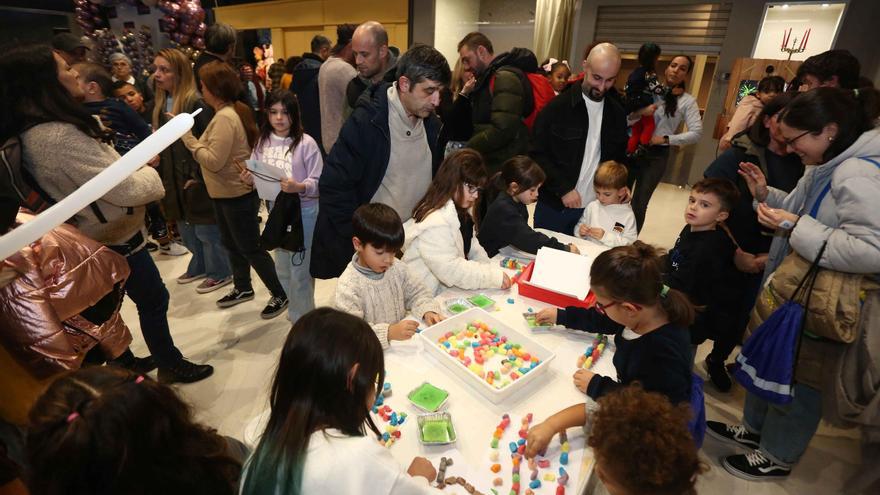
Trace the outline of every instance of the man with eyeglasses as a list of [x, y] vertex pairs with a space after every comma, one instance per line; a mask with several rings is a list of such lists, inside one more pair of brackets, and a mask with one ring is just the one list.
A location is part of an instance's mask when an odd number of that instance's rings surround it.
[[344, 124], [337, 140], [327, 158], [319, 184], [319, 213], [314, 236], [310, 271], [315, 278], [337, 278], [351, 260], [354, 252], [352, 244], [352, 215], [359, 206], [366, 203], [383, 203], [393, 208], [404, 222], [411, 217], [413, 208], [426, 192], [443, 154], [437, 147], [440, 123], [435, 111], [440, 99], [440, 91], [450, 83], [451, 72], [446, 59], [434, 48], [424, 45], [415, 45], [398, 62], [395, 82], [378, 84], [367, 89], [351, 116]]

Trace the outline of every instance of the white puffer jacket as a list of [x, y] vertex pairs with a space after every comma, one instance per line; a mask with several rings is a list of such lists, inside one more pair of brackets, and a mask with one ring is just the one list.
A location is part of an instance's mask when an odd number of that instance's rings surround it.
[[416, 223], [412, 218], [404, 224], [406, 240], [403, 259], [414, 276], [436, 296], [444, 287], [456, 287], [469, 290], [501, 288], [504, 274], [501, 268], [490, 263], [490, 259], [474, 234], [471, 242], [471, 246], [467, 259], [463, 256], [464, 248], [457, 211], [453, 201], [449, 200], [442, 208], [431, 213], [422, 222]]

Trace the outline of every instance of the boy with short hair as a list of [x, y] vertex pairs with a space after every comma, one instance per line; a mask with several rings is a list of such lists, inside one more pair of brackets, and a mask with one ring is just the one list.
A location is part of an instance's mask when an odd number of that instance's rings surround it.
[[727, 392], [732, 384], [724, 363], [741, 338], [742, 329], [738, 328], [740, 320], [737, 316], [741, 275], [733, 264], [736, 245], [722, 224], [728, 217], [738, 198], [739, 192], [735, 184], [727, 178], [706, 178], [693, 185], [685, 212], [686, 225], [682, 230], [673, 248], [666, 257], [665, 284], [686, 293], [695, 305], [704, 307], [691, 327], [691, 340], [693, 345], [698, 345], [709, 339], [714, 340], [713, 349], [704, 363], [712, 382], [720, 391]]
[[101, 122], [104, 126], [112, 131], [114, 135], [114, 147], [120, 155], [124, 155], [143, 140], [150, 136], [151, 132], [150, 126], [146, 124], [138, 114], [124, 103], [113, 97], [113, 82], [108, 72], [98, 64], [92, 63], [80, 63], [73, 66], [80, 76], [80, 83], [84, 93], [84, 104]]
[[404, 319], [408, 311], [422, 318], [430, 326], [444, 319], [439, 313], [439, 306], [430, 293], [417, 279], [412, 276], [404, 263], [396, 259], [396, 255], [404, 243], [404, 229], [399, 216], [392, 207], [379, 203], [371, 203], [360, 206], [353, 215], [353, 243], [356, 253], [338, 280], [335, 295], [335, 306], [341, 310], [365, 319], [370, 325], [378, 337], [383, 349], [388, 349], [391, 340], [408, 340], [414, 335], [419, 325], [418, 321]]
[[141, 117], [144, 122], [152, 127], [153, 101], [145, 101], [144, 96], [137, 88], [137, 87], [126, 81], [117, 81], [113, 83], [113, 96], [125, 103]]
[[580, 220], [574, 229], [574, 235], [581, 238], [590, 239], [609, 247], [622, 246], [632, 244], [637, 239], [638, 235], [634, 213], [627, 199], [627, 189], [628, 172], [626, 166], [615, 161], [607, 161], [600, 164], [594, 176], [594, 187], [597, 198], [587, 205]]

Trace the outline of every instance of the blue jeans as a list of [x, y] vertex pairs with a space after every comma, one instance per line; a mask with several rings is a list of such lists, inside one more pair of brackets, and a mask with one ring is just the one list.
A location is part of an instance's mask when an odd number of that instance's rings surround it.
[[142, 249], [126, 257], [130, 270], [130, 274], [125, 285], [126, 293], [135, 304], [137, 309], [142, 334], [149, 349], [159, 367], [166, 367], [174, 364], [182, 358], [182, 354], [175, 346], [171, 336], [167, 318], [167, 311], [169, 303], [169, 294], [153, 259], [146, 249]]
[[184, 243], [192, 254], [186, 273], [191, 276], [205, 274], [209, 279], [221, 280], [231, 276], [231, 269], [229, 265], [229, 256], [221, 241], [219, 229], [216, 224], [191, 224], [180, 220], [177, 225]]
[[574, 229], [583, 214], [584, 208], [565, 208], [559, 210], [546, 204], [539, 199], [536, 205], [534, 216], [534, 228], [543, 228], [569, 235], [574, 235]]
[[778, 464], [790, 466], [796, 463], [807, 448], [818, 427], [822, 413], [820, 392], [812, 387], [795, 383], [793, 401], [785, 405], [772, 404], [750, 393], [746, 395], [743, 417], [743, 423], [747, 430], [761, 436], [759, 450], [768, 458]]
[[291, 323], [295, 322], [298, 318], [315, 308], [314, 295], [314, 280], [310, 273], [310, 264], [312, 240], [318, 213], [318, 205], [301, 208], [303, 227], [305, 252], [296, 253], [279, 248], [273, 252], [276, 270], [279, 280], [284, 287], [289, 300], [288, 313]]

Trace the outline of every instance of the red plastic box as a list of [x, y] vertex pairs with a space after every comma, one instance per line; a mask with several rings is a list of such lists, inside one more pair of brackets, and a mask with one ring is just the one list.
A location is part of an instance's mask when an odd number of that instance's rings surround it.
[[581, 300], [530, 284], [530, 280], [534, 267], [535, 261], [532, 261], [521, 273], [515, 277], [515, 281], [519, 286], [518, 292], [520, 296], [531, 298], [554, 305], [558, 307], [574, 306], [586, 308], [592, 307], [595, 302], [595, 297], [591, 290], [585, 298]]

